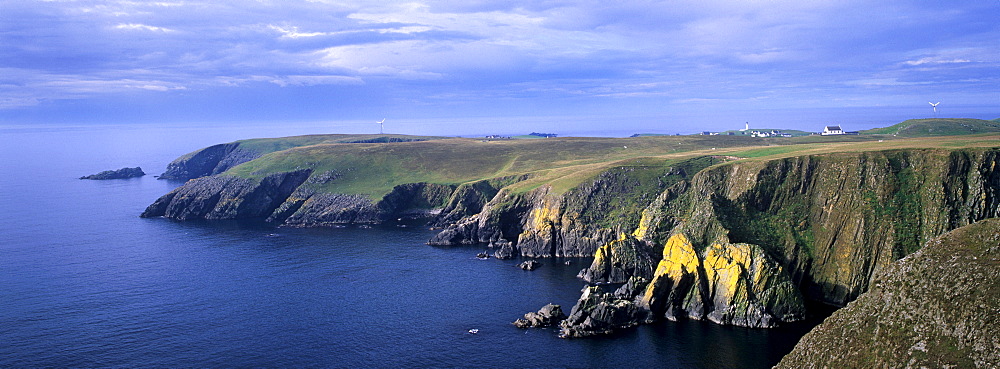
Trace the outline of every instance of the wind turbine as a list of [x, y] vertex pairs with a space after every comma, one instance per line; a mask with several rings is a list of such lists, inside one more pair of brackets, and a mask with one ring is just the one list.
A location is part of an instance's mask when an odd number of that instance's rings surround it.
[[939, 102], [935, 103], [927, 102], [932, 106], [935, 117], [937, 116], [937, 112], [936, 107], [941, 103]]
[[380, 121], [375, 123], [381, 124], [380, 125], [380, 134], [383, 134], [383, 131], [385, 118], [384, 118]]

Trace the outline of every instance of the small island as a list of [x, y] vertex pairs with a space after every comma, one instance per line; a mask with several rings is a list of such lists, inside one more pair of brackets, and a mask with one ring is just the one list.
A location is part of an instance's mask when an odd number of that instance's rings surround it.
[[125, 179], [139, 177], [146, 175], [140, 167], [129, 168], [128, 166], [117, 170], [109, 170], [90, 175], [80, 177], [79, 179], [99, 180], [120, 179]]

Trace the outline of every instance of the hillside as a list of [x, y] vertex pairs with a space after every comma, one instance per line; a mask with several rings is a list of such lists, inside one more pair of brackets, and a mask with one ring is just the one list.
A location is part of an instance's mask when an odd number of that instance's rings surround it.
[[900, 137], [920, 137], [977, 134], [984, 133], [993, 133], [1000, 132], [1000, 123], [996, 120], [991, 121], [987, 120], [956, 118], [932, 118], [928, 119], [910, 119], [892, 126], [861, 131], [862, 134], [877, 134], [892, 135]]
[[1000, 338], [995, 334], [1000, 328], [1000, 219], [990, 219], [960, 228], [932, 240], [919, 251], [892, 264], [875, 277], [872, 289], [844, 308], [836, 312], [804, 337], [780, 363], [777, 368], [935, 367], [977, 368], [994, 368], [1000, 365]]
[[393, 135], [357, 135], [331, 134], [329, 135], [310, 135], [276, 138], [265, 138], [241, 140], [224, 144], [218, 144], [183, 155], [167, 165], [166, 171], [158, 177], [162, 179], [175, 179], [186, 180], [210, 175], [219, 174], [241, 163], [256, 159], [265, 154], [276, 152], [298, 147], [328, 144], [394, 143], [444, 139], [448, 137]]

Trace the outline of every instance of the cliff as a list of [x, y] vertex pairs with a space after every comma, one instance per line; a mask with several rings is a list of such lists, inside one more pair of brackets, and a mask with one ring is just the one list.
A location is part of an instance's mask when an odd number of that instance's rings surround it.
[[1000, 328], [1000, 219], [990, 219], [959, 228], [929, 241], [921, 250], [889, 265], [875, 276], [870, 290], [831, 316], [803, 337], [793, 350], [775, 367], [780, 368], [913, 367], [994, 368], [1000, 366], [1000, 338], [995, 334]]
[[510, 190], [499, 191], [478, 213], [456, 221], [430, 240], [431, 245], [487, 244], [504, 251], [529, 257], [578, 256], [591, 256], [603, 245], [616, 239], [622, 231], [630, 231], [639, 225], [642, 209], [660, 193], [681, 182], [708, 166], [730, 160], [720, 156], [703, 156], [681, 161], [638, 159], [619, 162], [573, 188], [560, 193], [551, 184], [524, 191]]
[[311, 227], [358, 223], [377, 223], [438, 208], [448, 199], [453, 191], [451, 186], [422, 183], [402, 185], [396, 187], [380, 201], [374, 202], [363, 196], [322, 193], [303, 185], [310, 180], [311, 170], [303, 169], [298, 171], [275, 173], [256, 179], [225, 175], [219, 175], [195, 179], [156, 200], [139, 216], [144, 217], [165, 217], [178, 220], [207, 219], [262, 219], [279, 224], [296, 227]]
[[217, 176], [195, 179], [163, 196], [150, 205], [140, 216], [145, 217], [163, 216], [179, 220], [204, 219], [237, 219], [260, 218], [268, 215], [288, 198], [291, 193], [308, 178], [310, 173], [307, 169], [295, 172], [275, 173], [256, 180], [231, 176]]
[[[597, 250], [592, 266], [580, 275], [594, 283], [622, 283], [633, 277], [646, 285], [643, 291], [603, 291], [596, 287], [587, 290], [562, 326], [565, 336], [584, 336], [661, 319], [691, 318], [750, 327], [768, 327], [805, 317], [803, 299], [841, 306], [867, 291], [874, 274], [917, 249], [930, 238], [975, 221], [1000, 215], [1000, 149], [966, 150], [898, 150], [810, 155], [769, 160], [746, 160], [710, 167], [666, 190], [645, 208], [633, 234], [637, 241], [611, 241]], [[648, 248], [663, 250], [651, 279], [648, 253], [635, 251]]]
[[[281, 225], [302, 227], [352, 223], [379, 223], [407, 216], [432, 216], [431, 225], [443, 228], [428, 243], [434, 245], [485, 244], [500, 258], [525, 257], [594, 256], [594, 262], [579, 275], [590, 284], [562, 326], [564, 336], [584, 336], [663, 319], [706, 319], [717, 323], [753, 327], [770, 327], [805, 317], [804, 301], [843, 306], [868, 290], [874, 274], [915, 251], [930, 238], [982, 219], [1000, 216], [1000, 154], [995, 137], [945, 138], [872, 143], [854, 135], [845, 143], [830, 143], [828, 137], [770, 141], [736, 137], [678, 138], [669, 136], [625, 139], [569, 138], [485, 142], [460, 139], [419, 142], [330, 144], [320, 137], [261, 145], [272, 152], [209, 177], [193, 180], [153, 203], [142, 216], [163, 216], [179, 220], [261, 218]], [[743, 148], [754, 141], [773, 146]]]
[[231, 143], [214, 145], [191, 153], [181, 157], [168, 164], [165, 172], [158, 176], [159, 179], [168, 179], [185, 180], [219, 174], [234, 166], [260, 157], [261, 153], [254, 150], [240, 149], [240, 141]]

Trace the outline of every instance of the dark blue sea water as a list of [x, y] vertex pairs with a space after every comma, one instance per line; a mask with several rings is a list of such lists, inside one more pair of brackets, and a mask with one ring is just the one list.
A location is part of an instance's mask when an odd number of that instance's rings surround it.
[[248, 222], [181, 222], [137, 217], [150, 202], [180, 184], [147, 177], [127, 180], [87, 181], [75, 178], [109, 169], [140, 165], [150, 174], [159, 174], [171, 159], [206, 145], [243, 138], [308, 133], [313, 127], [84, 126], [0, 126], [0, 367], [667, 367], [769, 367], [792, 347], [808, 326], [764, 330], [724, 327], [702, 322], [669, 322], [630, 329], [610, 337], [564, 340], [551, 329], [521, 330], [509, 324], [524, 313], [554, 301], [569, 311], [583, 285], [574, 275], [587, 263], [586, 259], [548, 261], [538, 270], [528, 273], [515, 267], [517, 260], [476, 260], [477, 247], [433, 247], [423, 244], [433, 233], [420, 226], [328, 229], [286, 229]]

